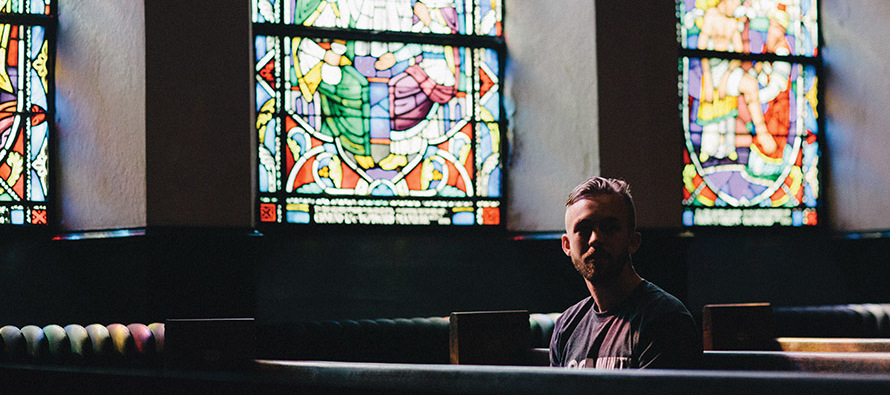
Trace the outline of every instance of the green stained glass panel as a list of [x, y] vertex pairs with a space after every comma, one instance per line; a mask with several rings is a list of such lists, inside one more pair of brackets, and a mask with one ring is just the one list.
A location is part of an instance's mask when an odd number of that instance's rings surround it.
[[[259, 156], [259, 200], [260, 222], [271, 223], [397, 225], [501, 225], [502, 178], [501, 53], [495, 40], [481, 41], [479, 37], [501, 35], [501, 1], [376, 0], [304, 1], [254, 0], [256, 109]], [[335, 31], [338, 37], [325, 37]]]
[[[469, 199], [455, 203], [443, 201], [436, 207], [416, 215], [425, 218], [436, 217], [435, 223], [448, 222], [439, 215], [451, 216], [471, 223], [476, 222], [477, 211], [491, 211], [497, 208], [497, 200], [488, 201], [485, 210], [472, 202], [479, 197], [500, 198], [499, 62], [496, 52], [490, 50], [425, 44], [387, 43], [291, 37], [282, 38], [259, 36], [257, 40], [258, 70], [266, 70], [268, 64], [284, 64], [280, 79], [272, 77], [279, 74], [275, 68], [257, 74], [258, 97], [257, 106], [264, 122], [258, 124], [261, 146], [261, 192], [282, 191], [293, 197], [342, 196], [407, 200], [394, 204], [406, 204], [402, 211], [416, 211], [424, 198]], [[278, 108], [275, 103], [280, 96], [282, 117], [265, 116]], [[384, 45], [384, 55], [372, 57], [373, 45]], [[284, 137], [284, 153], [273, 142]], [[288, 205], [292, 209], [309, 207], [295, 203]], [[430, 222], [415, 217], [407, 222]], [[276, 56], [270, 49], [280, 48], [280, 57]], [[283, 94], [277, 92], [274, 86], [281, 86]]]

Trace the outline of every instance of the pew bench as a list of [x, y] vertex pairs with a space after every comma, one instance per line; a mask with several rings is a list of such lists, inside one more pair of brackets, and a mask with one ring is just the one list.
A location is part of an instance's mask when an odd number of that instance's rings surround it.
[[810, 394], [867, 393], [890, 393], [890, 376], [841, 373], [820, 373], [789, 371], [721, 371], [699, 370], [620, 370], [570, 369], [522, 366], [398, 364], [303, 361], [280, 361], [258, 360], [260, 371], [285, 382], [305, 384], [308, 388], [321, 388], [336, 393], [459, 394], [574, 394], [591, 392], [613, 394], [699, 394], [804, 393]]
[[705, 350], [810, 351], [815, 352], [890, 352], [890, 304], [861, 304], [791, 307], [773, 307], [768, 303], [745, 303], [741, 304], [717, 304], [705, 305], [702, 312], [703, 344]]
[[703, 361], [704, 368], [719, 370], [759, 370], [782, 371], [878, 373], [883, 374], [890, 373], [890, 338], [879, 338], [879, 336], [890, 336], [890, 305], [848, 305], [791, 307], [773, 308], [769, 303], [747, 303], [743, 304], [717, 304], [704, 306], [702, 315], [704, 356]]
[[252, 367], [233, 371], [220, 371], [153, 369], [127, 369], [116, 367], [0, 364], [0, 388], [9, 393], [74, 393], [181, 394], [205, 393], [224, 394], [260, 393], [265, 394], [514, 394], [573, 394], [594, 392], [614, 395], [627, 394], [700, 394], [803, 393], [810, 394], [890, 394], [890, 376], [841, 373], [822, 373], [783, 371], [636, 370], [608, 371], [589, 369], [564, 369], [541, 367], [425, 364], [407, 364], [323, 361], [290, 361], [256, 360]]
[[[4, 389], [71, 389], [106, 392], [110, 389], [135, 393], [190, 393], [197, 390], [219, 393], [337, 393], [468, 394], [576, 393], [593, 388], [608, 393], [839, 393], [843, 391], [859, 393], [890, 393], [890, 352], [883, 351], [884, 339], [869, 339], [864, 353], [855, 339], [830, 339], [834, 352], [766, 350], [709, 350], [704, 352], [701, 370], [679, 370], [597, 371], [549, 368], [547, 343], [556, 315], [508, 311], [460, 313], [433, 319], [370, 320], [358, 325], [328, 322], [308, 325], [316, 330], [333, 327], [337, 336], [358, 336], [363, 340], [386, 340], [373, 350], [385, 352], [383, 346], [405, 345], [424, 337], [435, 338], [436, 363], [402, 363], [371, 361], [316, 361], [289, 357], [284, 359], [253, 358], [250, 346], [227, 356], [241, 359], [238, 363], [209, 365], [206, 356], [226, 357], [220, 348], [232, 347], [232, 341], [255, 339], [258, 345], [269, 341], [270, 331], [256, 328], [256, 337], [251, 337], [253, 321], [203, 321], [167, 322], [165, 359], [170, 361], [170, 346], [193, 357], [180, 359], [178, 365], [132, 365], [61, 364], [50, 358], [37, 363], [0, 362], [0, 385]], [[472, 348], [489, 347], [488, 351], [476, 355], [492, 357], [491, 344], [509, 351], [494, 362], [516, 366], [494, 366], [481, 359], [471, 360]], [[778, 344], [794, 344], [798, 347], [814, 343], [813, 339], [776, 338]], [[221, 340], [188, 350], [181, 349], [183, 342], [202, 343], [208, 338]], [[415, 358], [419, 353], [401, 350], [388, 356]], [[286, 340], [296, 332], [283, 331], [277, 339]], [[355, 330], [376, 328], [363, 335]], [[325, 348], [319, 345], [312, 352], [322, 352]], [[319, 340], [309, 335], [303, 342]], [[286, 354], [299, 351], [289, 347]], [[361, 358], [373, 359], [372, 353]]]
[[[483, 312], [457, 312], [448, 317], [434, 317], [314, 322], [283, 326], [256, 326], [253, 320], [172, 320], [174, 336], [166, 335], [167, 344], [172, 339], [174, 352], [165, 351], [164, 323], [90, 326], [93, 331], [84, 336], [78, 325], [17, 328], [8, 326], [0, 330], [0, 362], [18, 364], [168, 368], [241, 370], [254, 364], [254, 358], [265, 361], [303, 360], [440, 365], [507, 365], [540, 367], [549, 365], [548, 344], [558, 314], [530, 314], [525, 311]], [[774, 337], [775, 330], [789, 325], [775, 322], [779, 319], [805, 320], [809, 312], [825, 322], [839, 322], [832, 314], [848, 317], [845, 322], [863, 327], [856, 333], [878, 335], [890, 318], [880, 316], [882, 309], [872, 306], [845, 305], [840, 312], [822, 307], [773, 310], [768, 304], [709, 305], [703, 321], [706, 348], [701, 369], [717, 371], [833, 372], [844, 373], [890, 373], [890, 338]], [[850, 311], [873, 314], [874, 318], [852, 320]], [[219, 344], [202, 344], [203, 339], [215, 339]], [[234, 359], [239, 363], [224, 365]]]

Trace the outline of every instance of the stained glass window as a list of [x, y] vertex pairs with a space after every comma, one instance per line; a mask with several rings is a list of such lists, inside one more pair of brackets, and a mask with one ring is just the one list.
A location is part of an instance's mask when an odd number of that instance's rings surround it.
[[305, 224], [426, 225], [501, 225], [503, 167], [501, 157], [503, 132], [501, 86], [504, 59], [501, 0], [253, 0], [256, 66], [255, 81], [259, 165], [258, 206], [260, 223]]
[[49, 194], [49, 146], [53, 113], [54, 80], [53, 76], [55, 16], [56, 5], [54, 0], [0, 0], [0, 60], [4, 64], [0, 71], [0, 226], [31, 225], [48, 225], [47, 211]]
[[817, 17], [818, 5], [816, 0], [678, 0], [681, 107], [685, 139], [683, 179], [683, 223], [688, 226], [811, 226], [820, 223], [820, 133], [818, 77], [821, 68]]

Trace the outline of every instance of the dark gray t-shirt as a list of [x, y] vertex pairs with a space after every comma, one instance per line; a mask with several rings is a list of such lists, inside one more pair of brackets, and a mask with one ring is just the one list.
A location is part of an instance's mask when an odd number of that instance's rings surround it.
[[657, 286], [644, 280], [632, 292], [625, 301], [611, 311], [597, 313], [593, 297], [588, 297], [567, 309], [556, 322], [550, 345], [550, 365], [559, 367], [615, 369], [634, 368], [694, 368], [701, 357], [700, 333], [690, 313], [680, 301]]

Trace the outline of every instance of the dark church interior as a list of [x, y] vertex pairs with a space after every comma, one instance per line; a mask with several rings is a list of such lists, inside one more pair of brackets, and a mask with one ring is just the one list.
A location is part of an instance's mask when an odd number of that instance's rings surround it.
[[[47, 227], [0, 227], [0, 326], [43, 328], [43, 345], [17, 343], [0, 329], [0, 393], [110, 392], [153, 393], [510, 393], [839, 393], [886, 393], [890, 388], [890, 251], [890, 214], [886, 132], [886, 56], [880, 51], [890, 9], [882, 0], [820, 1], [823, 72], [821, 79], [824, 125], [819, 227], [684, 227], [680, 202], [683, 138], [678, 102], [676, 5], [670, 1], [572, 1], [571, 9], [589, 11], [586, 37], [595, 37], [583, 61], [595, 60], [596, 102], [583, 104], [598, 122], [570, 132], [571, 120], [548, 130], [531, 130], [521, 122], [535, 104], [516, 99], [507, 159], [503, 227], [262, 226], [256, 217], [256, 153], [256, 144], [250, 8], [244, 0], [112, 2], [95, 0], [76, 5], [59, 0], [56, 99], [51, 225]], [[561, 157], [564, 152], [523, 153], [524, 136], [562, 133], [562, 146], [591, 132], [599, 164], [586, 173], [624, 178], [633, 186], [643, 243], [632, 259], [640, 275], [682, 300], [702, 330], [705, 353], [701, 369], [618, 372], [568, 372], [545, 366], [553, 317], [590, 293], [561, 248], [563, 198], [580, 179], [576, 168], [557, 175], [528, 172], [523, 160]], [[97, 34], [96, 21], [125, 16], [138, 19], [137, 68], [97, 71], [92, 82], [76, 75], [81, 60], [112, 53], [72, 48], [79, 38]], [[115, 131], [132, 125], [115, 123], [110, 134], [126, 134], [107, 148], [94, 126], [67, 118], [79, 107], [74, 86], [102, 90], [102, 77], [137, 79], [136, 88], [89, 116], [119, 118], [114, 107], [140, 106], [134, 133]], [[104, 359], [57, 351], [57, 326], [97, 324], [106, 328], [114, 343], [121, 323], [128, 329], [116, 354]], [[527, 57], [513, 43], [545, 22], [528, 20], [542, 4], [529, 0], [503, 0], [509, 74], [520, 84]], [[530, 209], [558, 213], [545, 224], [529, 224]], [[559, 179], [560, 191], [529, 197], [526, 191], [552, 186], [547, 179]], [[83, 31], [67, 17], [88, 20], [95, 26]], [[140, 152], [107, 152], [132, 145]], [[167, 333], [146, 332], [165, 322]], [[108, 68], [134, 61], [127, 57]], [[90, 46], [107, 45], [98, 37]], [[75, 349], [73, 337], [62, 343]]]

